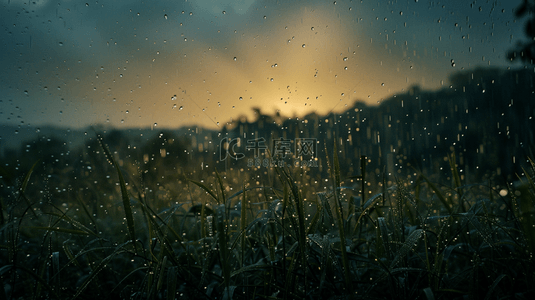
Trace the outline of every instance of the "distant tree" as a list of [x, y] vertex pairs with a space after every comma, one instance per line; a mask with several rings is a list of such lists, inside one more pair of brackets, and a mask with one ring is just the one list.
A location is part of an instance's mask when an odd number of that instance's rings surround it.
[[535, 0], [523, 0], [522, 4], [516, 9], [515, 13], [516, 17], [523, 17], [527, 15], [529, 16], [529, 20], [526, 22], [524, 30], [526, 34], [529, 38], [529, 40], [523, 43], [520, 43], [517, 45], [517, 49], [513, 50], [508, 53], [508, 58], [513, 61], [519, 59], [528, 63], [533, 64], [535, 57]]

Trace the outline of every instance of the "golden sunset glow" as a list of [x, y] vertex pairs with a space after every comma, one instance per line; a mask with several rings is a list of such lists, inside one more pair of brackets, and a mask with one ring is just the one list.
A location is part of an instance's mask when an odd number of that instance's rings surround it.
[[[326, 114], [331, 111], [340, 112], [357, 100], [375, 104], [416, 84], [427, 90], [447, 87], [450, 72], [480, 65], [506, 65], [503, 52], [485, 48], [480, 42], [486, 23], [472, 16], [473, 24], [466, 17], [471, 11], [453, 14], [441, 23], [431, 17], [433, 10], [417, 3], [378, 5], [363, 3], [264, 3], [248, 1], [239, 6], [224, 2], [216, 5], [209, 1], [197, 1], [180, 7], [157, 6], [151, 10], [117, 4], [114, 13], [104, 19], [100, 14], [111, 14], [96, 6], [62, 8], [56, 13], [64, 19], [65, 28], [57, 27], [56, 31], [81, 31], [82, 35], [69, 34], [46, 40], [32, 34], [31, 46], [21, 49], [34, 64], [14, 68], [5, 97], [26, 99], [18, 115], [28, 123], [60, 123], [78, 127], [101, 123], [130, 127], [199, 125], [212, 128], [220, 127], [242, 115], [252, 118], [252, 108], [257, 107], [268, 113], [277, 112], [285, 116], [301, 116], [308, 113]], [[87, 19], [79, 22], [73, 12], [78, 10], [87, 14]], [[492, 35], [493, 39], [506, 38], [505, 33]], [[508, 24], [506, 19], [498, 19], [494, 24]], [[21, 3], [9, 7], [15, 11]], [[6, 110], [17, 110], [4, 104]], [[46, 105], [39, 99], [46, 99]]]

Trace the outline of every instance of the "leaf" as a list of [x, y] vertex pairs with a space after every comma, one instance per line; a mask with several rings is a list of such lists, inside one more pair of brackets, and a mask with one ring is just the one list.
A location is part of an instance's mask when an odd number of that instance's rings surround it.
[[175, 300], [177, 279], [178, 267], [174, 266], [169, 268], [168, 267], [167, 280], [167, 299], [170, 300]]
[[221, 204], [216, 194], [213, 193], [206, 185], [202, 183], [191, 179], [186, 179], [189, 181], [193, 183], [198, 186], [204, 190], [215, 200], [217, 204]]
[[488, 291], [485, 298], [484, 298], [485, 300], [490, 299], [494, 291], [501, 280], [507, 276], [506, 274], [502, 274], [496, 278], [491, 286]]
[[[385, 253], [387, 258], [390, 259], [391, 257], [391, 253], [389, 237], [389, 233], [385, 218], [380, 216], [377, 220], [379, 225], [378, 228], [382, 242], [383, 249]], [[380, 255], [377, 256], [381, 257]]]
[[428, 288], [424, 288], [423, 291], [425, 295], [427, 300], [435, 300], [434, 294], [430, 287], [426, 287]]
[[423, 231], [422, 229], [417, 229], [411, 233], [402, 246], [397, 252], [390, 266], [391, 269], [397, 265], [406, 255], [416, 247], [418, 242], [422, 235]]
[[422, 174], [418, 171], [419, 175], [424, 179], [429, 186], [435, 193], [444, 206], [451, 215], [453, 212], [453, 210], [450, 204], [446, 199], [442, 193], [442, 191], [435, 186], [426, 176]]

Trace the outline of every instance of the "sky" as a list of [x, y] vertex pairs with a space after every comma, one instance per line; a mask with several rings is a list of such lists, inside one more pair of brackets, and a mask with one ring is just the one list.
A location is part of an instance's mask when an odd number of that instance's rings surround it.
[[312, 112], [323, 114], [342, 111], [358, 100], [376, 104], [415, 85], [431, 90], [447, 87], [451, 73], [482, 67], [522, 67], [506, 60], [506, 53], [526, 38], [523, 33], [524, 20], [515, 20], [514, 11], [521, 1], [437, 1], [415, 0], [383, 1], [360, 0], [348, 1], [201, 0], [107, 1], [42, 0], [0, 0], [0, 124], [27, 126], [55, 125], [76, 128], [100, 124], [118, 127], [144, 127], [171, 128], [194, 125], [217, 129], [242, 116], [253, 118], [252, 108], [257, 107], [265, 113], [299, 117]]

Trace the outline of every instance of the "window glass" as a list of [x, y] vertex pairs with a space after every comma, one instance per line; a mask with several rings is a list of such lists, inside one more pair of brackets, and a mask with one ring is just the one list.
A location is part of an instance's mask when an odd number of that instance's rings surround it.
[[[224, 161], [225, 168], [241, 168], [241, 164], [259, 158], [264, 161], [264, 150], [276, 151], [274, 141], [281, 137], [289, 141], [287, 154], [299, 159], [297, 138], [314, 138], [320, 154], [318, 168], [327, 169], [324, 150], [332, 147], [334, 135], [339, 138], [346, 174], [358, 173], [360, 155], [366, 155], [378, 175], [385, 165], [390, 175], [407, 163], [436, 171], [446, 154], [454, 150], [467, 161], [466, 172], [477, 177], [506, 167], [508, 174], [520, 170], [514, 165], [532, 143], [532, 69], [520, 44], [525, 41], [522, 14], [515, 18], [520, 1], [501, 2], [495, 1], [451, 4], [437, 1], [208, 1], [94, 2], [5, 0], [2, 4], [2, 132], [2, 154], [21, 147], [18, 143], [54, 137], [64, 142], [64, 147], [72, 150], [94, 138], [95, 131], [113, 131], [125, 139], [117, 150], [120, 156], [134, 147], [140, 152], [134, 160], [142, 161], [141, 155], [168, 157], [166, 153], [141, 153], [145, 143], [155, 138], [181, 141], [190, 163], [200, 160], [185, 173], [200, 172], [206, 164], [212, 171], [230, 154], [223, 138], [241, 138], [234, 152], [243, 154], [243, 161]], [[263, 147], [251, 151], [248, 145]]]
[[[497, 193], [484, 199], [517, 195], [509, 189], [524, 184], [530, 159], [534, 159], [535, 73], [535, 5], [532, 0], [456, 1], [420, 0], [219, 0], [112, 0], [0, 0], [0, 189], [0, 228], [22, 214], [38, 221], [67, 211], [86, 212], [69, 224], [92, 224], [91, 233], [113, 236], [117, 232], [99, 227], [108, 220], [120, 220], [122, 240], [136, 240], [134, 229], [143, 232], [141, 219], [151, 214], [163, 229], [179, 212], [198, 219], [180, 226], [208, 226], [198, 216], [206, 203], [212, 218], [220, 208], [238, 214], [244, 191], [251, 197], [248, 207], [261, 225], [287, 212], [284, 200], [299, 198], [310, 212], [327, 203], [335, 207], [338, 194], [352, 217], [346, 224], [368, 217], [365, 205], [371, 199], [395, 199], [410, 187], [411, 200], [419, 200], [420, 187], [425, 187], [427, 216], [467, 212], [434, 207], [452, 201], [464, 202], [463, 194], [475, 183]], [[181, 247], [215, 240], [214, 230], [204, 228], [196, 235], [180, 231], [174, 243]], [[47, 232], [76, 235], [87, 228], [54, 229], [55, 223], [32, 224], [27, 227], [47, 231], [39, 246], [53, 243]], [[163, 246], [152, 244], [172, 231], [148, 231], [142, 238], [148, 253]], [[218, 267], [209, 270], [214, 277], [229, 278], [230, 270]], [[320, 230], [322, 235], [343, 226], [332, 221]], [[49, 261], [27, 268], [48, 274]], [[385, 242], [412, 254], [403, 241]], [[219, 282], [202, 286], [203, 290], [219, 290], [224, 284]], [[343, 236], [331, 244], [345, 254]], [[370, 231], [380, 227], [379, 214], [374, 216]], [[161, 250], [156, 265], [161, 268], [160, 262], [171, 254]], [[277, 291], [263, 290], [260, 294], [278, 298]], [[449, 286], [440, 290], [465, 291], [465, 287]], [[87, 267], [95, 275], [101, 260]], [[38, 281], [56, 291], [49, 278]], [[232, 250], [237, 250], [238, 238], [232, 234]], [[314, 223], [312, 211], [302, 222]], [[306, 297], [296, 291], [284, 298]], [[71, 286], [90, 286], [82, 279]], [[172, 261], [177, 267], [190, 257]], [[280, 262], [291, 259], [293, 248]], [[384, 265], [398, 266], [393, 258]], [[347, 249], [356, 252], [360, 245], [353, 245]], [[231, 298], [227, 281], [225, 298]], [[406, 232], [416, 232], [412, 222]], [[143, 286], [164, 284], [156, 280]], [[150, 269], [150, 278], [161, 269]], [[326, 255], [325, 262], [340, 254]], [[305, 274], [305, 269], [288, 274]], [[276, 259], [262, 259], [262, 265]]]

